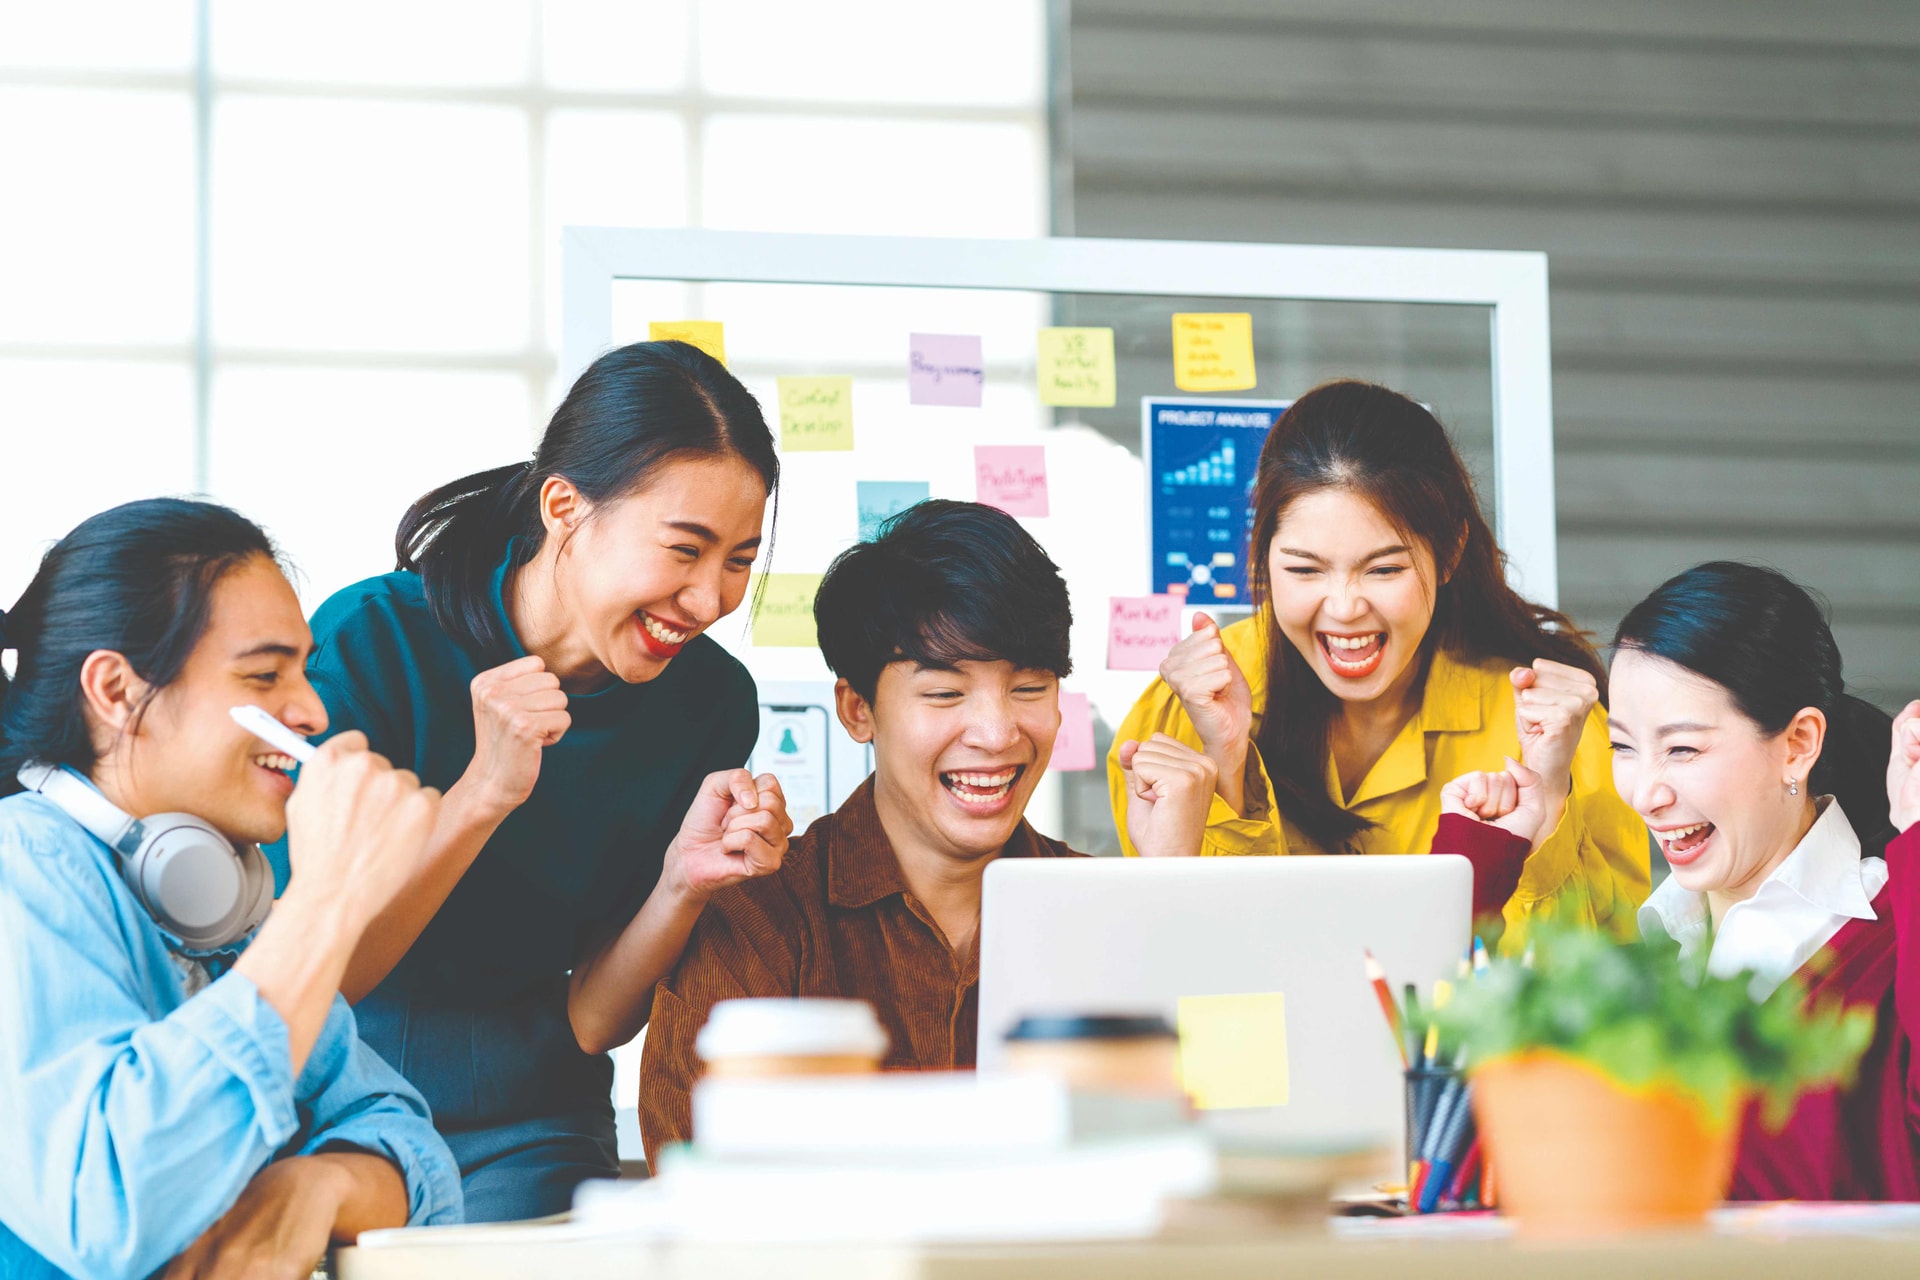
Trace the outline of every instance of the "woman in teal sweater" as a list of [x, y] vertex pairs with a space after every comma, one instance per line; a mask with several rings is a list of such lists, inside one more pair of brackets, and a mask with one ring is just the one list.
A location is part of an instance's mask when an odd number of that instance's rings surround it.
[[533, 461], [470, 476], [426, 495], [409, 510], [396, 535], [399, 571], [344, 588], [316, 611], [309, 673], [336, 730], [358, 729], [382, 752], [446, 794], [423, 867], [355, 952], [344, 983], [366, 1040], [420, 1089], [461, 1165], [469, 1222], [535, 1217], [567, 1209], [578, 1181], [617, 1174], [608, 1050], [638, 1034], [654, 983], [671, 969], [708, 895], [720, 887], [778, 867], [791, 828], [777, 782], [741, 769], [757, 738], [758, 698], [751, 676], [704, 632], [742, 604], [778, 474], [777, 454], [756, 400], [718, 361], [683, 343], [640, 343], [607, 353], [583, 374], [554, 415]]

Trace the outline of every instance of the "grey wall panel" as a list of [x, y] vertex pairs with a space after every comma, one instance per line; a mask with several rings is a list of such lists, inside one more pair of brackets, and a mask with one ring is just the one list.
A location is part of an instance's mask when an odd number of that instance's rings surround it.
[[[1891, 0], [1810, 5], [1784, 0], [1454, 0], [1061, 0], [1056, 160], [1065, 230], [1092, 235], [1545, 250], [1550, 255], [1563, 604], [1585, 625], [1607, 633], [1628, 605], [1675, 571], [1711, 557], [1775, 563], [1829, 598], [1851, 678], [1888, 706], [1920, 692], [1920, 5]], [[1365, 333], [1336, 333], [1320, 346], [1316, 372], [1360, 357]]]

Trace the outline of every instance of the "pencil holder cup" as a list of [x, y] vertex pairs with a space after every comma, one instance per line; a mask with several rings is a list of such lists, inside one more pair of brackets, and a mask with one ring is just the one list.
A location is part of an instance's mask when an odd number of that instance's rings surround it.
[[1408, 1189], [1407, 1208], [1409, 1213], [1426, 1213], [1481, 1207], [1479, 1161], [1469, 1087], [1459, 1067], [1437, 1065], [1407, 1068], [1405, 1074]]

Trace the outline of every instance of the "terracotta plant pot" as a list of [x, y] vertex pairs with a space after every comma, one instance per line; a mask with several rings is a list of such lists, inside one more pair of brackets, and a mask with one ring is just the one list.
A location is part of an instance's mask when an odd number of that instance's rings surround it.
[[1596, 1067], [1557, 1052], [1540, 1051], [1489, 1062], [1472, 1072], [1475, 1117], [1498, 1178], [1500, 1204], [1526, 1236], [1586, 1236], [1630, 1230], [1696, 1225], [1723, 1199], [1730, 1180], [1738, 1129], [1737, 1121], [1715, 1128], [1697, 1102], [1667, 1087], [1631, 1089], [1612, 1080]]

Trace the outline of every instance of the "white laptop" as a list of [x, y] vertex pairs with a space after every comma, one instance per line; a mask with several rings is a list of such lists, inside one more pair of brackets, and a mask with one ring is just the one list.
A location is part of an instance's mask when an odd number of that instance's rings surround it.
[[1286, 1105], [1211, 1111], [1203, 1119], [1224, 1138], [1309, 1152], [1387, 1146], [1398, 1156], [1406, 1122], [1400, 1058], [1364, 966], [1364, 950], [1372, 949], [1399, 998], [1404, 982], [1419, 982], [1424, 1001], [1434, 979], [1453, 979], [1471, 941], [1471, 866], [1464, 858], [1443, 855], [1204, 858], [1001, 859], [986, 869], [982, 905], [978, 1063], [984, 1073], [1003, 1067], [1005, 1033], [1025, 1015], [1157, 1012], [1173, 1025], [1181, 997], [1275, 992], [1283, 995], [1288, 1089]]

